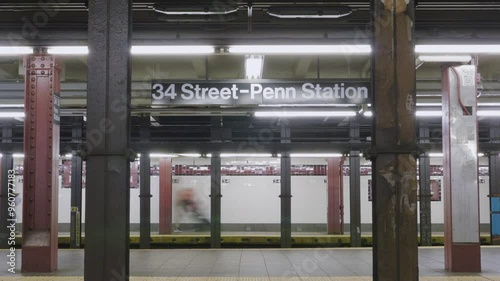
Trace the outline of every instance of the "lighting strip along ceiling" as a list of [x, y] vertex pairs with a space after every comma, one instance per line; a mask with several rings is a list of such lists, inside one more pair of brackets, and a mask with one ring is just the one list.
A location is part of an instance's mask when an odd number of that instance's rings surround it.
[[229, 53], [244, 54], [371, 54], [371, 45], [242, 45], [240, 46], [231, 46], [227, 49]]
[[[367, 55], [371, 53], [371, 45], [365, 44], [357, 45], [241, 45], [229, 46], [227, 49], [229, 53], [244, 54], [354, 54]], [[460, 57], [455, 55], [476, 54], [500, 54], [500, 45], [496, 44], [485, 45], [471, 44], [464, 45], [456, 44], [449, 44], [445, 45], [415, 45], [415, 53], [427, 55], [448, 55], [441, 57], [427, 57], [431, 60], [438, 61], [448, 60], [451, 58], [458, 59], [465, 61], [466, 56]], [[198, 46], [194, 45], [184, 46], [143, 46], [135, 45], [131, 47], [131, 54], [136, 55], [157, 55], [208, 54], [215, 53], [216, 46]], [[89, 51], [87, 46], [53, 46], [48, 48], [48, 53], [52, 54], [69, 55], [87, 55]], [[33, 47], [23, 46], [0, 46], [0, 55], [7, 56], [13, 56], [29, 54], [33, 54]]]
[[257, 117], [353, 117], [357, 115], [357, 113], [353, 111], [278, 111], [258, 111], [253, 114]]
[[295, 158], [331, 158], [329, 157], [334, 158], [342, 157], [343, 155], [339, 153], [324, 153], [316, 154], [312, 153], [296, 154], [292, 153], [291, 155], [290, 153], [290, 157]]
[[0, 46], [0, 56], [7, 56], [20, 55], [33, 54], [33, 49], [32, 47], [22, 46]]

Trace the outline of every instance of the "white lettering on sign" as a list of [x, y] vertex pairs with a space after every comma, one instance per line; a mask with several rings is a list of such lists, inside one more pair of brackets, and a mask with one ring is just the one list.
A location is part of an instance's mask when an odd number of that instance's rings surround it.
[[366, 82], [309, 82], [303, 83], [285, 82], [245, 83], [211, 82], [189, 83], [171, 83], [153, 82], [152, 89], [152, 96], [153, 104], [224, 104], [254, 104], [293, 103], [353, 103], [357, 104], [369, 102], [369, 88]]

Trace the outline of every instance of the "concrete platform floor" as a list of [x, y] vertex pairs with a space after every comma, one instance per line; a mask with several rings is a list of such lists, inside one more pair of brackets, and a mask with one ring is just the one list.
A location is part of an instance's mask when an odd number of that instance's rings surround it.
[[[302, 281], [371, 280], [372, 268], [372, 252], [370, 248], [352, 248], [332, 249], [319, 248], [315, 249], [223, 249], [219, 250], [205, 249], [177, 249], [131, 250], [131, 273], [133, 281], [147, 280], [188, 281], [278, 281], [282, 280], [291, 281]], [[486, 246], [482, 248], [482, 262], [483, 272], [476, 274], [463, 274], [449, 273], [444, 270], [444, 249], [440, 247], [427, 247], [419, 249], [419, 259], [421, 280], [454, 280], [458, 281], [475, 280], [495, 280], [500, 281], [500, 247]], [[84, 250], [59, 250], [59, 270], [51, 274], [12, 274], [7, 271], [7, 251], [3, 249], [0, 253], [0, 281], [27, 280], [37, 281], [42, 280], [82, 280], [83, 270]], [[20, 272], [21, 252], [17, 251], [16, 272]], [[116, 281], [121, 281], [120, 273], [116, 272]], [[140, 276], [145, 278], [134, 277]]]

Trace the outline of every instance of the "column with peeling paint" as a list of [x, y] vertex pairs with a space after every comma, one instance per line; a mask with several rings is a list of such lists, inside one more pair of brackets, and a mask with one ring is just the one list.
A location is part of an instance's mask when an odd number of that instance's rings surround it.
[[382, 280], [418, 281], [417, 212], [416, 142], [415, 115], [416, 81], [414, 46], [414, 0], [372, 0], [373, 45], [372, 70], [374, 117], [373, 147], [371, 153], [373, 165], [373, 179], [374, 186], [373, 201], [373, 281]]

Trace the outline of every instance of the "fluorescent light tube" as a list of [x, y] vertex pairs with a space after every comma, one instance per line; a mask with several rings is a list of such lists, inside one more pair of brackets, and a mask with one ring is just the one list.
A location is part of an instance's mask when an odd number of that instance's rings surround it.
[[24, 104], [0, 104], [0, 108], [24, 108]]
[[90, 52], [87, 46], [55, 46], [53, 47], [49, 47], [47, 51], [49, 54], [66, 55], [86, 55]]
[[495, 111], [491, 110], [481, 110], [479, 111], [478, 111], [477, 115], [483, 117], [499, 117], [500, 115], [500, 110]]
[[231, 53], [250, 54], [371, 54], [371, 46], [369, 45], [242, 45], [238, 46], [232, 46], [227, 50]]
[[310, 153], [306, 153], [302, 154], [291, 154], [290, 157], [295, 158], [316, 158], [337, 157], [341, 157], [344, 155], [337, 153], [322, 153], [318, 154]]
[[32, 47], [18, 46], [0, 46], [0, 56], [15, 56], [20, 55], [33, 54], [33, 49]]
[[443, 153], [429, 153], [429, 157], [443, 157]]
[[270, 154], [258, 154], [234, 153], [223, 153], [219, 155], [221, 158], [238, 157], [245, 157], [254, 158], [267, 157], [271, 157], [274, 155]]
[[422, 62], [450, 62], [467, 63], [471, 61], [472, 57], [469, 55], [422, 55], [417, 58]]
[[150, 158], [174, 158], [179, 156], [175, 154], [164, 154], [152, 153], [148, 156], [150, 156]]
[[443, 116], [443, 112], [441, 111], [416, 111], [416, 116], [419, 117], [434, 117]]
[[0, 118], [23, 118], [25, 116], [24, 112], [0, 112]]
[[264, 56], [258, 55], [253, 55], [251, 56], [247, 56], [245, 60], [245, 64], [246, 78], [249, 79], [261, 79], [262, 77], [263, 68], [264, 62]]
[[287, 111], [289, 112], [283, 111], [260, 111], [255, 113], [255, 117], [352, 117], [356, 116], [356, 112], [352, 111]]
[[357, 105], [353, 104], [260, 104], [257, 106], [262, 107], [353, 107]]
[[215, 52], [215, 48], [212, 46], [132, 46], [131, 51], [132, 55], [174, 55], [195, 54], [210, 54]]
[[421, 54], [474, 54], [493, 53], [500, 53], [500, 45], [460, 45], [454, 44], [456, 45], [415, 45], [415, 52]]
[[369, 111], [367, 111], [362, 114], [366, 117], [372, 117], [373, 116], [373, 112]]
[[198, 158], [202, 156], [201, 154], [193, 153], [189, 153], [185, 154], [179, 154], [179, 156], [186, 157]]
[[423, 107], [427, 106], [430, 107], [441, 107], [442, 105], [442, 103], [418, 103], [417, 101], [416, 106]]
[[24, 158], [24, 154], [13, 154], [13, 158]]

